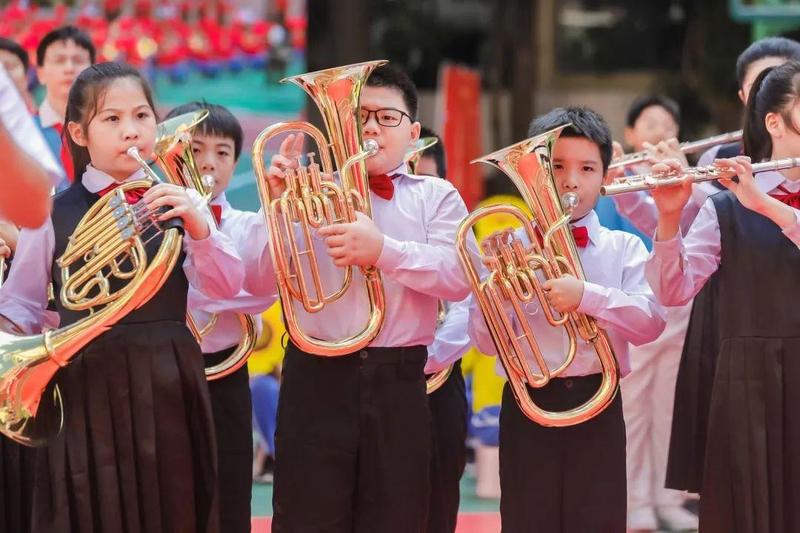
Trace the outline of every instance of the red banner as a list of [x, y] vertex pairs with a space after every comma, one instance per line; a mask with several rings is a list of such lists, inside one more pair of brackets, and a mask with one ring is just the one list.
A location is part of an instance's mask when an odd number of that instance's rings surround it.
[[480, 103], [481, 97], [481, 81], [478, 71], [466, 67], [451, 65], [445, 65], [441, 68], [439, 76], [441, 92], [442, 128], [443, 141], [446, 152], [447, 177], [460, 192], [468, 208], [472, 210], [483, 197], [483, 165], [470, 165], [470, 161], [483, 155]]

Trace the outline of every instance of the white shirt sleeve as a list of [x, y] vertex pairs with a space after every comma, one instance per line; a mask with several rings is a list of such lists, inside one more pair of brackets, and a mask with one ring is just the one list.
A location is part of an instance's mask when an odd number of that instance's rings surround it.
[[[200, 211], [204, 213], [210, 229], [210, 234], [205, 239], [199, 240], [192, 239], [187, 233], [184, 238], [184, 248], [186, 252], [186, 258], [182, 266], [191, 286], [211, 297], [222, 298], [231, 298], [237, 295], [242, 288], [244, 277], [244, 269], [242, 261], [230, 239], [217, 228], [211, 211], [203, 205]], [[194, 190], [187, 191], [199, 207], [203, 202], [202, 197]]]
[[625, 245], [625, 255], [621, 287], [609, 287], [586, 281], [582, 298], [577, 310], [597, 319], [598, 325], [604, 329], [612, 330], [627, 341], [635, 345], [639, 345], [651, 342], [658, 338], [665, 328], [665, 310], [656, 300], [645, 278], [644, 265], [649, 254], [640, 238], [628, 235]]
[[21, 229], [16, 251], [8, 277], [0, 290], [0, 314], [18, 326], [23, 334], [38, 334], [45, 328], [56, 328], [60, 322], [57, 312], [47, 310], [48, 304], [47, 288], [51, 279], [55, 242], [52, 222], [50, 218], [40, 227], [35, 229]]
[[[401, 241], [384, 235], [383, 249], [376, 264], [383, 274], [411, 289], [449, 301], [460, 301], [469, 294], [470, 288], [460, 263], [455, 245], [456, 234], [460, 224], [468, 215], [465, 205], [460, 195], [454, 187], [450, 186], [438, 200], [431, 203], [427, 213], [427, 242]], [[470, 246], [474, 245], [474, 237], [470, 232]]]
[[463, 300], [449, 305], [443, 322], [436, 330], [433, 344], [428, 347], [428, 360], [424, 371], [429, 374], [442, 370], [456, 361], [469, 349], [471, 343], [468, 333], [469, 310], [470, 298], [468, 297]]

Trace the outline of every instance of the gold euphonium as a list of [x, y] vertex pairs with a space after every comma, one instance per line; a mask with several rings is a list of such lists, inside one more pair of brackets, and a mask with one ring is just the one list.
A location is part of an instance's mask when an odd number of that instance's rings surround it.
[[[170, 183], [195, 190], [208, 201], [212, 197], [213, 177], [201, 175], [194, 160], [191, 142], [191, 130], [209, 115], [207, 110], [196, 111], [174, 117], [158, 124], [157, 136], [154, 151], [159, 166]], [[237, 317], [242, 331], [241, 340], [230, 356], [218, 364], [205, 369], [207, 379], [211, 381], [225, 377], [245, 365], [254, 348], [257, 339], [255, 322], [251, 316], [239, 313]], [[189, 311], [187, 311], [187, 325], [199, 344], [217, 323], [218, 315], [214, 314], [204, 326], [199, 326]], [[149, 170], [147, 163], [139, 159], [139, 164]]]
[[[404, 157], [404, 161], [407, 166], [411, 174], [415, 174], [417, 166], [426, 150], [435, 145], [439, 140], [435, 137], [422, 137], [417, 140], [412, 148], [407, 151]], [[453, 369], [453, 365], [452, 365], [426, 377], [426, 393], [430, 394], [441, 388], [450, 376]], [[447, 311], [446, 305], [440, 299], [437, 320], [437, 327], [441, 325], [445, 319]]]
[[[569, 225], [570, 214], [566, 213], [555, 184], [552, 166], [552, 148], [565, 125], [475, 160], [493, 165], [505, 173], [515, 184], [533, 214], [533, 222], [516, 206], [495, 205], [479, 209], [467, 217], [458, 230], [457, 245], [459, 256], [473, 288], [474, 294], [491, 333], [517, 403], [528, 418], [543, 426], [563, 427], [581, 423], [602, 412], [612, 401], [618, 389], [619, 374], [617, 361], [606, 333], [598, 327], [595, 319], [578, 312], [559, 314], [549, 305], [542, 288], [542, 280], [555, 279], [567, 274], [586, 280]], [[563, 412], [546, 411], [536, 404], [525, 386], [540, 388], [563, 373], [574, 360], [579, 342], [592, 344], [602, 367], [602, 382], [593, 397], [579, 407]], [[548, 323], [553, 327], [564, 327], [570, 344], [562, 364], [554, 369], [548, 368], [523, 308], [535, 298], [538, 302]], [[477, 221], [498, 212], [518, 219], [530, 245], [514, 236], [511, 229], [489, 236], [481, 245], [481, 260], [489, 272], [483, 281], [467, 247], [467, 238]], [[577, 204], [577, 196], [568, 192], [563, 199], [570, 211]], [[540, 372], [534, 372], [526, 359], [526, 353], [531, 353]], [[506, 315], [505, 305], [513, 309], [514, 319]], [[515, 321], [522, 334], [514, 330]]]
[[[326, 305], [340, 299], [348, 290], [352, 290], [353, 266], [344, 267], [342, 281], [338, 287], [324, 287], [317, 255], [312, 245], [312, 231], [326, 225], [356, 221], [357, 211], [372, 217], [368, 176], [363, 161], [378, 151], [377, 143], [371, 140], [362, 143], [359, 101], [362, 88], [371, 72], [386, 61], [372, 61], [313, 72], [284, 79], [304, 89], [319, 108], [330, 140], [317, 128], [308, 122], [296, 121], [275, 124], [262, 131], [253, 145], [253, 161], [260, 198], [269, 231], [270, 247], [286, 328], [294, 344], [303, 351], [322, 356], [344, 355], [365, 348], [378, 334], [384, 321], [385, 311], [384, 293], [380, 273], [374, 266], [360, 268], [363, 275], [370, 308], [369, 316], [363, 329], [347, 338], [331, 340], [317, 338], [302, 330], [294, 304], [298, 301], [308, 313], [319, 313]], [[265, 144], [277, 135], [294, 131], [311, 137], [318, 147], [319, 165], [309, 153], [310, 164], [285, 172], [286, 190], [278, 197], [273, 197], [268, 186], [264, 154]], [[333, 153], [339, 180], [335, 179], [329, 148]], [[303, 264], [308, 266], [308, 280]]]
[[[126, 190], [152, 186], [157, 177], [154, 173], [149, 180], [143, 179], [124, 183], [95, 202], [81, 219], [71, 236], [63, 255], [56, 260], [60, 272], [62, 285], [59, 296], [63, 306], [71, 310], [89, 312], [87, 316], [66, 327], [46, 331], [39, 335], [18, 336], [0, 332], [0, 433], [24, 445], [41, 445], [60, 430], [63, 420], [60, 394], [57, 387], [45, 395], [57, 371], [68, 364], [77, 352], [129, 313], [143, 305], [155, 295], [167, 279], [175, 265], [182, 249], [182, 230], [176, 222], [168, 221], [159, 226], [142, 205], [128, 205], [124, 194]], [[155, 233], [164, 233], [158, 251], [149, 258], [144, 245]]]

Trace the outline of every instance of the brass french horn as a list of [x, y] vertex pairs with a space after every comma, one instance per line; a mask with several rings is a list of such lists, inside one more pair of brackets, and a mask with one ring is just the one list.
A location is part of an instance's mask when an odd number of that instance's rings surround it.
[[[68, 326], [47, 331], [39, 335], [18, 336], [0, 331], [0, 432], [19, 443], [31, 446], [40, 445], [59, 432], [63, 422], [61, 398], [57, 388], [46, 394], [56, 372], [67, 364], [88, 343], [105, 332], [126, 315], [144, 304], [158, 292], [175, 266], [182, 248], [182, 229], [172, 220], [159, 226], [142, 206], [127, 204], [125, 190], [153, 186], [153, 180], [137, 180], [123, 184], [94, 203], [77, 225], [62, 256], [56, 260], [62, 282], [59, 298], [66, 308], [76, 311], [89, 311], [89, 315]], [[152, 238], [153, 231], [164, 234], [156, 254], [149, 258], [145, 248], [145, 238]], [[119, 281], [126, 282], [121, 287], [117, 287]]]

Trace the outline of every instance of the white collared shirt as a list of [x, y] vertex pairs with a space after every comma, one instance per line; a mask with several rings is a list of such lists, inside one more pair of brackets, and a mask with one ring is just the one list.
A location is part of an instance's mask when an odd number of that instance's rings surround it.
[[458, 360], [467, 352], [471, 345], [471, 341], [468, 331], [470, 296], [460, 301], [446, 304], [446, 313], [443, 321], [436, 329], [433, 343], [428, 348], [428, 358], [425, 369], [427, 375], [444, 369]]
[[[370, 192], [374, 221], [384, 235], [383, 249], [376, 265], [381, 271], [386, 304], [385, 322], [381, 331], [370, 345], [378, 347], [393, 347], [431, 344], [434, 339], [439, 300], [458, 301], [466, 297], [471, 289], [457, 257], [455, 238], [458, 227], [468, 213], [459, 192], [448, 182], [436, 177], [409, 175], [404, 164], [388, 174], [399, 174], [393, 180], [395, 196], [389, 201]], [[337, 340], [351, 336], [362, 330], [367, 320], [368, 302], [360, 269], [354, 266], [352, 288], [341, 298], [318, 313], [307, 313], [298, 305], [298, 319], [305, 332], [319, 339]], [[267, 292], [275, 275], [267, 243], [267, 234], [256, 236], [243, 257], [246, 265], [258, 265], [255, 273], [248, 272], [245, 288], [254, 295]], [[340, 285], [343, 269], [333, 265], [323, 241], [313, 234], [313, 248], [317, 254], [324, 286], [329, 290]], [[304, 272], [309, 272], [304, 262]]]
[[[0, 290], [0, 313], [13, 322], [26, 334], [39, 333], [44, 327], [53, 328], [59, 325], [58, 313], [47, 311], [48, 302], [47, 288], [51, 278], [51, 271], [54, 260], [55, 238], [52, 219], [48, 218], [44, 225], [36, 229], [22, 229], [19, 236], [15, 257], [8, 278]], [[200, 240], [192, 239], [187, 233], [183, 240], [186, 257], [182, 267], [191, 285], [212, 297], [227, 298], [234, 296], [241, 288], [244, 274], [242, 263], [232, 243], [216, 227], [212, 216], [209, 211], [207, 217], [211, 231], [207, 238]], [[89, 166], [81, 179], [88, 192], [97, 193], [116, 182], [112, 177]], [[195, 191], [189, 190], [190, 195], [198, 206], [204, 201]], [[124, 181], [142, 179], [145, 175], [139, 170]]]
[[39, 107], [38, 112], [39, 117], [42, 128], [50, 128], [55, 127], [58, 125], [63, 125], [64, 121], [64, 117], [55, 111], [47, 98], [45, 98]]
[[[200, 327], [207, 324], [213, 314], [217, 315], [217, 322], [202, 341], [201, 346], [203, 353], [214, 353], [238, 345], [241, 339], [241, 325], [236, 313], [252, 314], [255, 321], [257, 335], [260, 335], [263, 326], [259, 315], [271, 306], [278, 298], [273, 277], [273, 293], [262, 296], [254, 296], [243, 289], [232, 299], [212, 298], [190, 286], [188, 301], [188, 305], [196, 322]], [[229, 238], [240, 255], [250, 244], [254, 235], [267, 232], [266, 225], [261, 212], [250, 212], [233, 209], [223, 193], [211, 201], [211, 205], [219, 205], [222, 209], [219, 230]]]
[[[652, 252], [646, 266], [647, 279], [660, 301], [667, 305], [680, 305], [688, 301], [698, 293], [707, 280], [719, 267], [721, 259], [721, 237], [717, 213], [713, 201], [709, 198], [705, 202], [694, 222], [684, 238], [679, 234], [667, 241], [658, 241], [654, 239]], [[755, 177], [757, 187], [763, 192], [772, 193], [781, 185], [790, 192], [800, 191], [800, 183], [787, 180], [779, 171], [757, 173]], [[796, 222], [785, 228], [781, 228], [787, 238], [800, 248], [800, 211], [795, 209]]]
[[65, 176], [64, 172], [60, 165], [55, 159], [41, 132], [36, 125], [19, 93], [4, 68], [0, 64], [0, 119], [11, 136], [18, 145], [33, 158], [40, 163], [52, 178], [54, 185], [62, 180]]
[[[577, 249], [586, 277], [582, 298], [577, 311], [596, 318], [599, 326], [607, 332], [619, 363], [621, 376], [630, 373], [629, 344], [639, 345], [654, 341], [665, 328], [665, 310], [657, 302], [644, 277], [644, 264], [648, 254], [640, 238], [630, 233], [606, 228], [600, 225], [596, 212], [592, 211], [572, 226], [586, 226], [590, 240], [586, 247]], [[534, 300], [523, 307], [527, 311], [529, 322], [546, 361], [552, 370], [563, 363], [568, 344], [564, 328], [554, 328], [547, 323], [538, 301]], [[470, 336], [480, 351], [487, 354], [497, 354], [497, 350], [476, 301], [472, 298], [470, 309]], [[591, 345], [578, 339], [578, 350], [573, 362], [561, 377], [590, 375], [601, 372], [601, 366]], [[540, 373], [531, 354], [526, 354], [534, 372]], [[524, 232], [518, 230], [515, 234], [528, 244]], [[504, 373], [498, 360], [498, 373]]]

